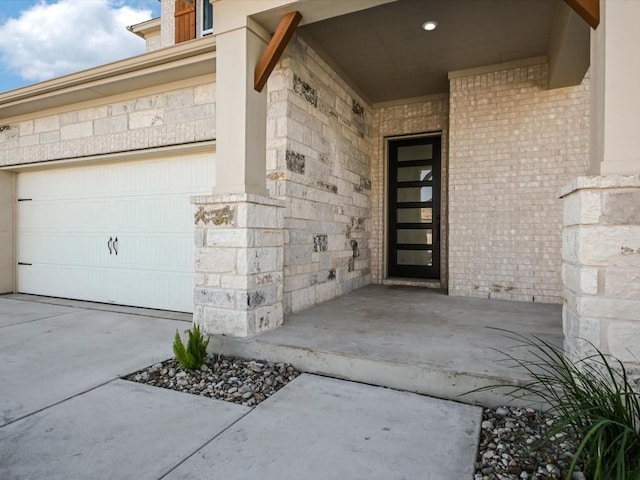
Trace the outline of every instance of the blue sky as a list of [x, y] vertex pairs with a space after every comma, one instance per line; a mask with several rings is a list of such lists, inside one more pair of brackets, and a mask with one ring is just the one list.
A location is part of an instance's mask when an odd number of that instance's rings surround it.
[[126, 30], [126, 26], [138, 23], [160, 15], [160, 2], [156, 0], [0, 0], [0, 93], [9, 90], [142, 53], [145, 49], [144, 41]]

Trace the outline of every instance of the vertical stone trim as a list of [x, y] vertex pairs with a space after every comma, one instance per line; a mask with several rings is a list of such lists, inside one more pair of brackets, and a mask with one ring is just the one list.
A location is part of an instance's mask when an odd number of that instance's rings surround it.
[[195, 229], [196, 256], [195, 261], [194, 322], [202, 326], [206, 333], [248, 337], [277, 327], [282, 324], [284, 210], [282, 201], [250, 194], [226, 194], [191, 198], [196, 207], [194, 218]]
[[565, 336], [565, 348], [572, 356], [583, 357], [592, 352], [588, 341], [604, 352], [612, 354], [630, 366], [640, 379], [640, 270], [640, 175], [629, 176], [579, 177], [563, 190], [563, 261], [562, 276], [564, 288], [563, 325]]
[[175, 45], [175, 21], [174, 17], [175, 13], [175, 1], [171, 0], [163, 0], [161, 3], [161, 47], [166, 47]]

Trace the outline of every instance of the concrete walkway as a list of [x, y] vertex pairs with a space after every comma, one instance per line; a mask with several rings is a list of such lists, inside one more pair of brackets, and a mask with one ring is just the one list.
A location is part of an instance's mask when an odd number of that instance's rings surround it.
[[71, 307], [0, 298], [0, 476], [3, 480], [24, 479], [243, 479], [415, 479], [443, 480], [471, 478], [481, 419], [480, 408], [398, 391], [305, 374], [254, 409], [202, 397], [165, 390], [120, 380], [120, 376], [170, 357], [174, 330], [187, 328], [184, 322], [135, 314], [84, 309], [78, 303]]

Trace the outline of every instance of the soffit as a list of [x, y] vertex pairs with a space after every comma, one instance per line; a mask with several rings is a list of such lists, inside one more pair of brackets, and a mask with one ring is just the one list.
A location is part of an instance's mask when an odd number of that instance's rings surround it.
[[0, 119], [17, 116], [110, 96], [208, 74], [215, 73], [215, 58], [216, 54], [214, 37], [206, 37], [147, 53], [116, 62], [56, 78], [3, 93], [0, 93]]
[[[547, 55], [551, 32], [563, 0], [399, 0], [394, 2], [305, 25], [298, 29], [299, 33], [368, 100], [375, 103], [447, 92], [449, 87], [448, 76], [449, 72]], [[439, 24], [436, 30], [426, 33], [420, 25], [427, 20], [435, 20]]]

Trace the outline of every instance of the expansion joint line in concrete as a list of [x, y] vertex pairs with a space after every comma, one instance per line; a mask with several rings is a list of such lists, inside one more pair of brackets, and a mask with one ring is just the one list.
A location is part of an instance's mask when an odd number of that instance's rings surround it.
[[5, 424], [0, 426], [0, 430], [1, 429], [14, 423], [37, 414], [44, 411], [61, 404], [72, 399], [80, 396], [102, 387], [114, 381], [122, 379], [120, 377], [116, 377], [90, 388], [63, 399], [59, 401], [29, 413], [20, 417], [16, 418]]
[[200, 446], [196, 448], [189, 454], [160, 477], [159, 476], [158, 480], [162, 480], [168, 475], [174, 471], [198, 452], [215, 440], [232, 427], [236, 425], [240, 421], [253, 412], [255, 408], [253, 408], [247, 412], [230, 424], [209, 440]]
[[18, 322], [13, 324], [0, 326], [0, 329], [14, 326], [19, 325], [41, 321], [59, 317], [62, 316], [69, 315], [77, 313], [77, 311], [73, 311], [75, 312], [65, 312], [53, 315], [51, 315], [31, 320], [24, 321], [22, 322]]

